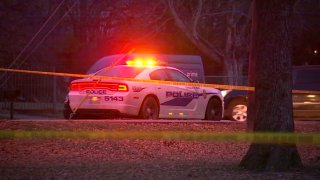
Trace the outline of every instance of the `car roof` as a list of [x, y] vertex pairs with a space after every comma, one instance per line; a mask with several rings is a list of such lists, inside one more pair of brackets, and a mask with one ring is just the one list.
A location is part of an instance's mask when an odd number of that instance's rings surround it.
[[305, 65], [301, 66], [293, 66], [293, 69], [296, 70], [303, 70], [316, 69], [320, 69], [320, 65]]

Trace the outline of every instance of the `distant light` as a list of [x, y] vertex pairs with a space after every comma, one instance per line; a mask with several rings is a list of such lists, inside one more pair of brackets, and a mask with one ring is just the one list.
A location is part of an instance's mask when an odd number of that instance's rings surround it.
[[318, 50], [317, 49], [313, 51], [315, 53], [313, 54], [318, 54]]
[[179, 113], [180, 116], [183, 116], [185, 114], [183, 113]]
[[315, 95], [307, 95], [308, 98], [315, 98], [317, 96]]
[[167, 114], [171, 116], [174, 114], [170, 112], [170, 113]]

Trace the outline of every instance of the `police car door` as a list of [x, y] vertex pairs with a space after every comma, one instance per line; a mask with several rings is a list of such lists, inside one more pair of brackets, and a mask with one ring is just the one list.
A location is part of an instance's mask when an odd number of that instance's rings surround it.
[[[162, 104], [166, 104], [172, 97], [167, 97], [168, 93], [175, 91], [175, 87], [173, 85], [163, 84], [154, 84], [154, 93], [158, 98], [160, 107], [159, 118], [174, 118], [173, 115], [174, 115], [171, 110], [171, 106], [164, 105]], [[161, 68], [154, 71], [149, 74], [151, 80], [169, 81], [170, 79], [168, 75], [165, 70], [165, 68]]]
[[[180, 85], [176, 84], [178, 85], [170, 85], [173, 87], [171, 91], [166, 91], [166, 99], [168, 100], [160, 105], [165, 106], [170, 112], [167, 113], [173, 113], [174, 118], [198, 118], [198, 112], [199, 102], [198, 100], [200, 95], [199, 94], [199, 88], [197, 87], [188, 86], [184, 85]], [[168, 75], [171, 81], [190, 83], [191, 79], [179, 71], [174, 69], [166, 68], [166, 72]]]

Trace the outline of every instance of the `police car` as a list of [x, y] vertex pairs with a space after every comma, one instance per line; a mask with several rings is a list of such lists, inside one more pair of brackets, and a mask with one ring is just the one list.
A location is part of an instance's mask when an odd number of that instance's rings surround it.
[[[112, 117], [117, 116], [139, 117], [143, 119], [156, 119], [160, 118], [179, 119], [197, 119], [218, 120], [222, 119], [223, 111], [223, 99], [220, 91], [213, 88], [190, 86], [193, 81], [181, 71], [175, 68], [166, 66], [157, 66], [154, 60], [145, 61], [141, 60], [128, 60], [125, 65], [120, 65], [104, 68], [98, 71], [91, 77], [72, 81], [70, 85], [70, 89], [65, 102], [64, 118], [68, 119], [83, 115], [100, 115]], [[126, 78], [130, 78], [139, 81], [132, 81]]]

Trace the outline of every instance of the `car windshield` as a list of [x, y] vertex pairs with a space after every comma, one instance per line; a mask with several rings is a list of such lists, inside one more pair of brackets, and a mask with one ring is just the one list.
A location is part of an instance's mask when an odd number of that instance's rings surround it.
[[104, 68], [98, 71], [95, 75], [100, 76], [116, 77], [127, 78], [134, 78], [140, 73], [146, 68], [140, 67], [139, 68], [132, 66], [115, 66], [111, 68]]

